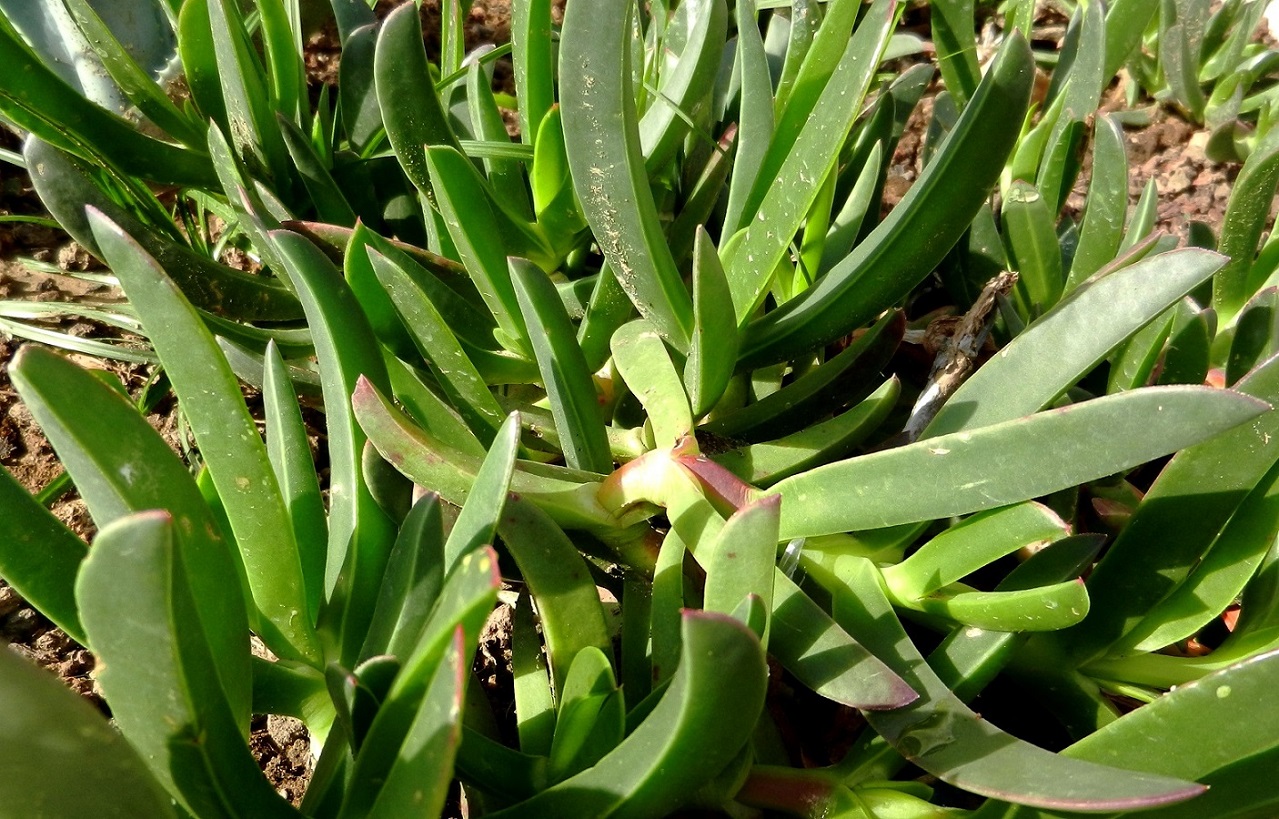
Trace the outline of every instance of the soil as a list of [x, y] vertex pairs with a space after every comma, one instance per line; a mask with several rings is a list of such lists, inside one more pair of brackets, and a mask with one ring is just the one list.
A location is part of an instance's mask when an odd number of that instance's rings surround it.
[[[1158, 227], [1185, 238], [1192, 220], [1220, 226], [1237, 166], [1213, 163], [1204, 156], [1206, 132], [1168, 112], [1158, 110], [1149, 126], [1127, 132], [1132, 184], [1129, 198], [1135, 204], [1147, 180], [1154, 178], [1159, 196]], [[37, 225], [0, 223], [0, 298], [45, 301], [120, 301], [119, 290], [63, 275], [34, 272], [21, 260], [28, 257], [72, 272], [92, 267], [94, 261], [73, 245], [61, 231]], [[93, 686], [93, 656], [46, 620], [0, 581], [0, 642], [57, 675], [70, 687], [108, 712]], [[33, 493], [42, 489], [62, 473], [56, 457], [7, 377], [7, 364], [22, 342], [0, 335], [0, 463]], [[297, 803], [310, 775], [310, 745], [304, 728], [293, 719], [259, 716], [253, 721], [252, 750], [279, 793]], [[477, 656], [476, 671], [493, 701], [510, 703], [509, 630], [491, 621]], [[927, 99], [912, 119], [894, 156], [885, 198], [894, 205], [918, 176], [918, 159], [931, 101]], [[509, 1], [476, 0], [467, 21], [468, 45], [505, 42], [509, 37]], [[0, 214], [39, 214], [43, 211], [24, 174], [0, 162]], [[307, 66], [314, 82], [336, 84], [338, 57], [335, 34], [330, 27], [314, 33], [308, 41]], [[84, 503], [72, 492], [52, 504], [53, 513], [88, 542], [95, 530]], [[86, 366], [110, 369], [136, 397], [149, 375], [149, 368], [82, 357], [76, 359]], [[148, 418], [178, 450], [174, 402], [168, 401]], [[79, 335], [113, 332], [84, 322], [66, 319], [51, 322], [50, 326]], [[424, 30], [438, 32], [438, 3], [428, 2], [423, 5]], [[509, 90], [511, 80], [509, 60], [503, 60], [496, 69], [495, 84]], [[1081, 181], [1067, 207], [1081, 207], [1087, 179]], [[824, 716], [825, 724], [832, 725], [851, 715]], [[383, 14], [397, 4], [382, 0], [376, 9]], [[15, 148], [12, 137], [0, 131], [0, 143]], [[438, 52], [438, 40], [428, 33], [428, 49]], [[817, 743], [829, 752], [831, 744]]]

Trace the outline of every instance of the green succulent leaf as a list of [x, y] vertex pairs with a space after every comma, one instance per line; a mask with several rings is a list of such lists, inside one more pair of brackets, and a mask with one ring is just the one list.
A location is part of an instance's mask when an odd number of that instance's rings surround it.
[[1156, 387], [1114, 395], [1014, 420], [932, 438], [906, 446], [836, 462], [784, 480], [772, 488], [783, 496], [781, 539], [875, 528], [944, 517], [1021, 502], [1123, 470], [1206, 440], [1266, 412], [1269, 405], [1235, 392], [1193, 387]]
[[614, 334], [611, 343], [614, 365], [623, 379], [647, 411], [656, 447], [660, 449], [672, 448], [681, 438], [690, 434], [693, 428], [693, 417], [683, 382], [658, 331], [647, 320], [641, 319], [624, 325]]
[[458, 625], [428, 685], [406, 735], [398, 757], [388, 773], [367, 816], [378, 818], [402, 817], [409, 811], [435, 816], [444, 808], [451, 782], [452, 763], [461, 741], [463, 700], [469, 662], [467, 636], [462, 625]]
[[[488, 546], [464, 556], [447, 578], [429, 618], [422, 627], [378, 711], [356, 758], [340, 816], [361, 816], [372, 807], [378, 796], [380, 783], [385, 782], [398, 765], [406, 742], [420, 743], [424, 738], [410, 733], [424, 722], [445, 722], [437, 706], [429, 705], [427, 700], [435, 680], [443, 684], [453, 672], [446, 672], [442, 679], [439, 670], [452, 649], [469, 660], [467, 648], [475, 645], [484, 622], [493, 607], [500, 584], [496, 553]], [[446, 753], [455, 742], [447, 742], [439, 750]], [[450, 682], [459, 692], [463, 685], [459, 682]], [[438, 694], [450, 700], [452, 695]]]
[[314, 622], [324, 595], [325, 547], [327, 540], [327, 519], [306, 429], [296, 395], [285, 364], [272, 340], [267, 347], [262, 391], [264, 406], [267, 453], [289, 514], [298, 548], [310, 619]]
[[937, 49], [937, 61], [945, 87], [961, 108], [974, 93], [980, 81], [980, 69], [978, 63], [974, 19], [974, 0], [961, 0], [957, 2], [946, 2], [942, 0], [929, 0], [932, 39]]
[[[0, 762], [8, 773], [0, 786], [0, 797], [17, 816], [53, 816], [94, 815], [114, 819], [143, 816], [170, 819], [175, 816], [169, 795], [162, 789], [137, 752], [92, 706], [41, 670], [5, 650], [0, 656], [0, 688], [6, 692], [0, 712]], [[50, 770], [82, 767], [73, 788], [65, 787], [44, 776]]]
[[6, 55], [6, 70], [0, 81], [0, 109], [9, 120], [43, 140], [88, 161], [103, 164], [122, 173], [162, 183], [208, 187], [217, 182], [208, 155], [202, 151], [185, 148], [143, 135], [128, 121], [89, 101], [42, 62], [13, 27], [7, 16], [0, 14], [0, 48]]
[[[1139, 814], [1162, 819], [1176, 817], [1263, 815], [1274, 802], [1273, 788], [1250, 783], [1246, 773], [1259, 773], [1275, 760], [1276, 739], [1258, 712], [1258, 703], [1264, 703], [1279, 660], [1279, 653], [1269, 652], [1235, 664], [1203, 679], [1186, 684], [1114, 722], [1063, 751], [1062, 757], [1119, 766], [1154, 775], [1196, 779], [1213, 786], [1207, 793], [1186, 803]], [[1041, 814], [991, 802], [973, 816], [988, 819], [992, 817], [1027, 817]], [[1204, 725], [1214, 725], [1214, 731], [1204, 732]]]
[[599, 399], [591, 373], [567, 313], [550, 279], [529, 262], [513, 258], [509, 260], [511, 276], [525, 322], [530, 329], [530, 338], [560, 440], [566, 464], [572, 468], [601, 473], [611, 472], [613, 463]]
[[926, 438], [1003, 422], [1043, 409], [1101, 361], [1122, 342], [1220, 269], [1225, 259], [1209, 251], [1188, 249], [1149, 258], [1091, 281], [1078, 288], [1025, 330], [957, 389], [923, 433]]
[[87, 551], [85, 544], [29, 493], [7, 469], [0, 468], [0, 514], [9, 524], [8, 534], [0, 542], [0, 577], [29, 602], [79, 643], [84, 644], [86, 640], [74, 599], [74, 580]]
[[242, 588], [242, 568], [185, 466], [173, 454], [166, 443], [129, 402], [108, 385], [48, 350], [28, 345], [15, 358], [10, 375], [21, 396], [53, 444], [100, 528], [133, 513], [159, 509], [171, 515], [181, 533], [180, 544], [198, 612], [199, 631], [223, 660], [216, 672], [237, 719], [249, 719], [249, 660], [243, 649], [249, 628]]
[[537, 604], [549, 663], [557, 691], [563, 691], [574, 658], [584, 649], [591, 647], [611, 653], [611, 640], [599, 594], [586, 563], [568, 537], [550, 517], [529, 500], [516, 496], [507, 499], [507, 509], [497, 528]]
[[894, 310], [887, 313], [872, 326], [836, 355], [772, 393], [739, 409], [720, 414], [700, 428], [715, 435], [752, 439], [762, 434], [775, 434], [809, 429], [811, 422], [828, 414], [833, 400], [845, 400], [852, 384], [857, 389], [874, 377], [891, 357], [901, 341], [906, 327], [904, 313]]
[[609, 0], [589, 6], [568, 6], [561, 37], [560, 76], [581, 78], [562, 87], [560, 100], [567, 149], [575, 190], [608, 263], [627, 294], [660, 335], [678, 351], [687, 352], [693, 321], [692, 303], [665, 240], [653, 196], [644, 172], [629, 45], [632, 4], [623, 0]]
[[918, 698], [918, 694], [897, 674], [843, 629], [783, 572], [775, 569], [772, 610], [769, 614], [771, 628], [770, 649], [787, 670], [819, 694], [833, 701], [864, 710], [880, 710], [904, 707]]
[[28, 164], [33, 183], [44, 204], [78, 243], [101, 258], [103, 254], [86, 215], [86, 205], [95, 208], [124, 230], [161, 264], [167, 275], [181, 287], [184, 295], [198, 307], [220, 316], [246, 321], [288, 321], [302, 317], [302, 310], [295, 296], [279, 281], [229, 268], [175, 241], [143, 223], [106, 193], [93, 178], [89, 164], [38, 139], [30, 138], [25, 142], [23, 154]]
[[1031, 53], [1024, 39], [1014, 33], [1005, 42], [970, 103], [925, 170], [891, 214], [848, 256], [811, 288], [745, 328], [739, 370], [792, 359], [848, 333], [903, 297], [931, 271], [963, 234], [983, 203], [1016, 139], [1017, 129], [1028, 104], [1033, 72]]
[[1111, 116], [1103, 115], [1096, 120], [1093, 140], [1092, 169], [1088, 188], [1087, 203], [1076, 249], [1066, 284], [1067, 291], [1071, 291], [1116, 256], [1122, 237], [1128, 202], [1128, 166], [1122, 126]]
[[848, 39], [860, 3], [847, 0], [833, 4], [801, 68], [791, 94], [778, 119], [773, 139], [763, 159], [746, 212], [754, 215], [743, 220], [741, 237], [725, 247], [725, 268], [734, 271], [730, 281], [737, 320], [743, 324], [762, 302], [773, 274], [838, 159], [890, 35], [897, 8], [894, 0], [877, 0]]
[[1039, 503], [1022, 503], [1014, 506], [978, 513], [951, 527], [928, 541], [903, 562], [887, 567], [883, 571], [885, 584], [892, 595], [900, 598], [923, 597], [943, 587], [954, 583], [999, 558], [1025, 547], [1047, 544], [1068, 534], [1069, 526], [1051, 510]]
[[[659, 72], [657, 92], [658, 101], [645, 111], [638, 124], [641, 150], [648, 172], [660, 171], [674, 156], [688, 130], [685, 117], [699, 109], [706, 101], [714, 84], [726, 38], [728, 13], [725, 0], [695, 0], [678, 5], [664, 33], [667, 53], [664, 59], [672, 61]], [[669, 53], [679, 49], [679, 54]]]
[[713, 242], [700, 224], [694, 240], [693, 277], [693, 292], [695, 319], [688, 358], [684, 370], [683, 379], [694, 417], [699, 418], [709, 412], [722, 396], [735, 369], [739, 341], [736, 323], [724, 307], [731, 298], [730, 285]]
[[550, 755], [556, 721], [556, 712], [549, 675], [541, 640], [537, 632], [531, 597], [526, 592], [517, 599], [512, 616], [511, 661], [516, 724], [522, 754], [545, 757]]
[[430, 196], [431, 182], [426, 160], [426, 146], [444, 145], [458, 148], [457, 140], [448, 122], [433, 81], [423, 43], [423, 34], [417, 4], [398, 7], [382, 21], [374, 56], [374, 71], [377, 98], [387, 136], [404, 172], [419, 190]]
[[401, 526], [396, 542], [390, 554], [377, 601], [360, 656], [361, 662], [384, 653], [399, 657], [406, 657], [435, 604], [444, 581], [444, 537], [440, 498], [435, 493], [427, 493], [413, 505]]
[[549, 774], [551, 781], [561, 781], [594, 765], [624, 739], [625, 721], [624, 702], [616, 683], [610, 661], [602, 651], [595, 647], [584, 647], [573, 659], [565, 680], [549, 760]]
[[659, 816], [687, 801], [699, 787], [720, 772], [746, 743], [763, 703], [767, 674], [762, 650], [753, 634], [737, 621], [724, 615], [687, 611], [683, 616], [682, 653], [678, 670], [652, 711], [622, 742], [595, 765], [510, 808], [491, 814], [497, 819], [579, 813], [625, 817]]
[[[733, 513], [713, 541], [701, 547], [698, 558], [706, 570], [706, 582], [703, 597], [703, 608], [708, 611], [732, 614], [745, 599], [752, 595], [759, 598], [767, 611], [773, 608], [774, 571], [776, 562], [777, 526], [779, 515], [779, 497], [770, 495], [745, 505]], [[768, 648], [767, 627], [761, 638], [762, 646]]]
[[847, 558], [825, 568], [825, 582], [835, 595], [835, 619], [905, 679], [922, 696], [912, 704], [893, 711], [865, 712], [871, 726], [907, 759], [946, 782], [978, 794], [1051, 810], [1115, 811], [1178, 802], [1203, 792], [1203, 787], [1172, 776], [1142, 773], [1056, 755], [1003, 733], [972, 712], [942, 684], [901, 627], [884, 594], [877, 569], [864, 558]]
[[471, 430], [482, 443], [490, 445], [505, 416], [481, 375], [431, 298], [410, 279], [408, 273], [390, 259], [372, 250], [370, 254], [374, 269], [386, 289], [424, 357], [438, 377], [441, 388]]
[[708, 457], [747, 483], [757, 486], [766, 487], [790, 476], [846, 456], [880, 426], [896, 404], [900, 393], [900, 381], [894, 376], [856, 406], [833, 418], [812, 425], [776, 440], [742, 446], [727, 451], [710, 453]]
[[1239, 596], [1274, 543], [1279, 527], [1279, 469], [1273, 467], [1239, 506], [1207, 552], [1182, 583], [1165, 598], [1150, 608], [1145, 616], [1111, 652], [1125, 655], [1129, 650], [1154, 651], [1191, 636], [1222, 614]]
[[1017, 179], [1009, 188], [1005, 196], [1001, 213], [1001, 222], [1011, 247], [1011, 254], [1019, 274], [1018, 285], [1019, 292], [1025, 295], [1024, 303], [1028, 314], [1032, 317], [1043, 313], [1059, 300], [1063, 287], [1060, 247], [1056, 235], [1054, 215], [1038, 190], [1031, 184]]
[[280, 191], [287, 193], [293, 183], [292, 166], [281, 130], [278, 126], [264, 71], [248, 34], [239, 4], [225, 0], [201, 0], [206, 6], [227, 120], [227, 138], [241, 160], [258, 174], [271, 179]]
[[[1272, 408], [1249, 425], [1239, 427], [1175, 455], [1148, 490], [1136, 512], [1087, 581], [1093, 604], [1091, 615], [1082, 624], [1061, 635], [1076, 657], [1092, 657], [1124, 636], [1193, 569], [1238, 506], [1275, 464], [1279, 442], [1279, 415]], [[1236, 385], [1237, 392], [1271, 401], [1279, 399], [1279, 358], [1274, 358]]]
[[[175, 539], [175, 521], [168, 513], [151, 511], [118, 519], [102, 529], [78, 579], [76, 593], [91, 647], [101, 661], [97, 678], [112, 706], [113, 718], [150, 767], [152, 773], [189, 812], [203, 816], [234, 816], [295, 817], [299, 814], [273, 790], [251, 756], [243, 734], [248, 724], [239, 726], [216, 675], [207, 672], [215, 666], [213, 648], [200, 630], [185, 627], [196, 615], [192, 586], [185, 580], [189, 571]], [[248, 659], [247, 632], [242, 632], [237, 654]], [[229, 655], [218, 654], [219, 663], [228, 661]]]

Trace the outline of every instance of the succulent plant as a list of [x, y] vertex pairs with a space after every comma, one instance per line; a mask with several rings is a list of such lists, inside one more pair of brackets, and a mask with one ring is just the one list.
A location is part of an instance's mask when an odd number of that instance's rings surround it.
[[[190, 0], [174, 5], [178, 48], [192, 95], [167, 137], [113, 137], [125, 124], [59, 81], [4, 21], [0, 46], [32, 69], [0, 77], [0, 112], [30, 132], [23, 155], [48, 209], [116, 274], [190, 422], [203, 464], [193, 475], [120, 393], [49, 350], [25, 348], [10, 371], [101, 528], [88, 549], [4, 473], [0, 507], [14, 534], [0, 542], [0, 575], [100, 658], [98, 677], [119, 734], [11, 661], [0, 661], [0, 733], [24, 766], [90, 753], [104, 773], [53, 794], [19, 777], [0, 777], [0, 797], [35, 816], [114, 811], [124, 816], [437, 816], [456, 782], [472, 816], [661, 816], [682, 808], [811, 816], [1057, 815], [1059, 811], [1231, 816], [1266, 811], [1276, 791], [1256, 785], [1277, 751], [1263, 692], [1275, 669], [1279, 374], [1262, 214], [1222, 226], [1227, 256], [1150, 237], [1149, 204], [1128, 210], [1124, 147], [1114, 120], [1095, 119], [1087, 206], [1079, 225], [1061, 214], [1112, 60], [1109, 35], [1123, 5], [1080, 4], [1075, 48], [1038, 116], [1030, 110], [1035, 59], [1021, 33], [1009, 34], [984, 72], [962, 55], [973, 7], [932, 16], [948, 94], [935, 102], [926, 162], [904, 199], [882, 216], [881, 195], [898, 137], [933, 76], [925, 65], [895, 73], [883, 61], [901, 8], [894, 2], [569, 2], [559, 28], [547, 0], [513, 3], [511, 50], [521, 136], [508, 139], [486, 68], [505, 50], [463, 50], [464, 2], [446, 3], [439, 65], [427, 59], [417, 5], [405, 2], [379, 22], [362, 2], [332, 2], [344, 50], [339, 88], [312, 111], [303, 81], [297, 3]], [[290, 714], [306, 722], [319, 756], [299, 809], [272, 792], [244, 743], [252, 713]], [[469, 672], [475, 645], [506, 584], [515, 727], [496, 716]], [[1049, 716], [1069, 747], [1056, 754], [999, 729], [968, 706], [994, 680]], [[847, 752], [826, 766], [803, 765], [792, 710], [823, 699], [860, 715]], [[329, 473], [322, 492], [297, 397], [324, 406]], [[1243, 597], [1232, 633], [1202, 657], [1172, 650], [1216, 627]], [[235, 271], [210, 255], [220, 242], [250, 249], [262, 269]], [[262, 388], [266, 440], [245, 405], [238, 376]], [[957, 329], [935, 350], [920, 350], [942, 307]], [[208, 211], [222, 218], [221, 236], [176, 227]], [[83, 726], [55, 741], [47, 713]], [[1230, 388], [1203, 385], [1216, 368]], [[272, 656], [250, 654], [253, 633]], [[182, 186], [159, 197], [147, 183]]]

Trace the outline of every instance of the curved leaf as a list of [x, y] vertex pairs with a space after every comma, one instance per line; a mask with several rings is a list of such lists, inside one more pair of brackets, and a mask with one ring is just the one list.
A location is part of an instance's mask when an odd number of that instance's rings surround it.
[[1118, 472], [1205, 440], [1266, 412], [1269, 405], [1240, 394], [1198, 387], [1154, 387], [1115, 395], [965, 432], [954, 433], [820, 467], [777, 483], [772, 489], [783, 496], [781, 539], [883, 527], [950, 516], [1023, 501]]
[[848, 558], [821, 572], [835, 597], [835, 619], [886, 662], [922, 695], [916, 702], [898, 710], [864, 714], [872, 727], [910, 761], [950, 784], [978, 794], [1053, 810], [1115, 811], [1182, 801], [1203, 791], [1203, 786], [1172, 777], [1141, 773], [1057, 755], [1003, 733], [971, 711], [940, 682], [902, 628], [882, 590], [876, 568], [864, 558]]
[[[8, 651], [0, 651], [0, 689], [6, 693], [0, 705], [0, 764], [7, 773], [0, 780], [0, 798], [13, 815], [63, 817], [94, 815], [106, 819], [129, 819], [143, 816], [158, 819], [174, 818], [170, 797], [147, 769], [135, 748], [86, 701], [66, 688], [46, 672], [31, 665]], [[51, 770], [76, 770], [75, 787], [67, 787], [64, 781], [47, 776]]]
[[598, 395], [581, 348], [577, 343], [571, 321], [550, 279], [530, 262], [512, 258], [508, 263], [525, 324], [530, 328], [529, 337], [540, 371], [567, 466], [573, 468], [602, 473], [611, 472], [613, 463]]
[[925, 438], [1007, 421], [1042, 409], [1103, 360], [1114, 348], [1220, 269], [1225, 259], [1209, 251], [1188, 249], [1152, 257], [1080, 286], [1045, 315], [1035, 321], [974, 374], [951, 397], [923, 433]]
[[975, 94], [931, 162], [892, 213], [843, 260], [810, 289], [745, 328], [739, 370], [792, 359], [848, 333], [909, 293], [938, 263], [963, 234], [985, 200], [1017, 138], [1017, 130], [1029, 100], [1033, 71], [1033, 58], [1024, 38], [1016, 34], [1008, 37]]
[[0, 467], [0, 515], [8, 524], [6, 535], [0, 538], [0, 577], [34, 607], [83, 645], [86, 640], [74, 599], [74, 581], [81, 563], [87, 554], [87, 547], [78, 537], [23, 488], [7, 469]]
[[561, 104], [566, 143], [575, 190], [607, 262], [642, 315], [649, 319], [662, 337], [681, 353], [687, 351], [693, 323], [692, 303], [664, 237], [643, 163], [629, 56], [631, 3], [626, 0], [604, 0], [590, 5], [569, 6], [566, 10], [560, 49], [560, 76], [579, 78], [561, 87]]
[[683, 646], [679, 669], [654, 709], [634, 731], [596, 765], [512, 807], [490, 815], [496, 819], [566, 815], [607, 815], [611, 817], [640, 817], [664, 815], [690, 797], [728, 764], [748, 739], [764, 701], [767, 673], [764, 655], [755, 636], [735, 619], [722, 615], [688, 611], [683, 614]]
[[[174, 519], [166, 513], [151, 511], [118, 520], [101, 531], [79, 577], [76, 591], [90, 644], [101, 663], [96, 677], [112, 707], [113, 717], [158, 778], [194, 815], [214, 817], [245, 815], [268, 817], [295, 817], [300, 815], [272, 789], [254, 760], [215, 676], [207, 671], [217, 665], [202, 632], [185, 627], [196, 614], [180, 550], [174, 547]], [[247, 632], [238, 653], [248, 657]]]

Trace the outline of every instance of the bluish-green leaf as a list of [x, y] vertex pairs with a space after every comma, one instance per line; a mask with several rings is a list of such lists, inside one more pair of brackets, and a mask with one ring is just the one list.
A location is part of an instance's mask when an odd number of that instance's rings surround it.
[[944, 517], [1016, 503], [1118, 472], [1205, 440], [1262, 414], [1270, 405], [1237, 393], [1196, 387], [1156, 387], [1114, 395], [1015, 420], [927, 439], [916, 443], [823, 466], [780, 482], [773, 489], [783, 496], [781, 539], [873, 528]]

